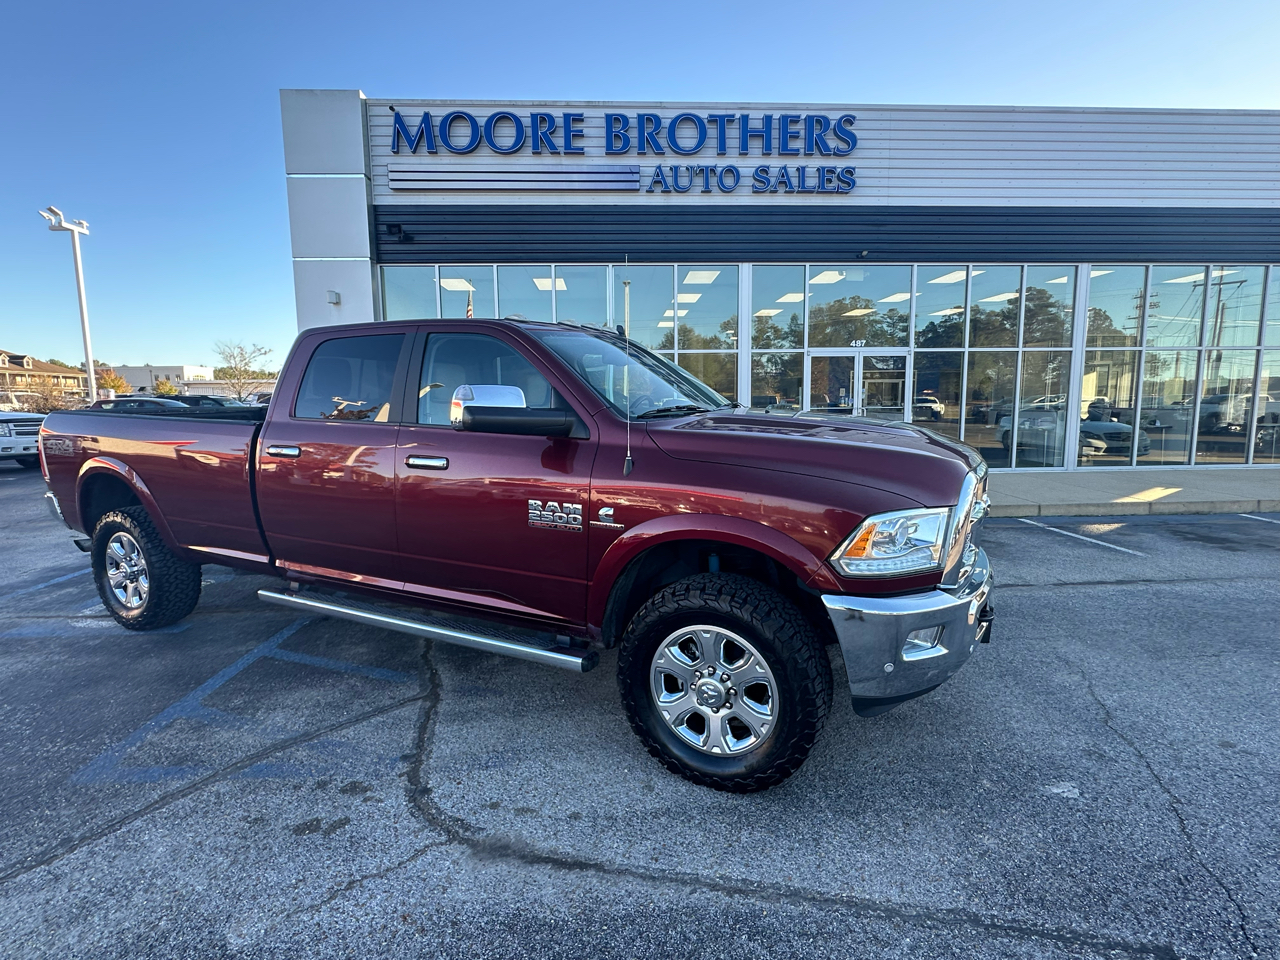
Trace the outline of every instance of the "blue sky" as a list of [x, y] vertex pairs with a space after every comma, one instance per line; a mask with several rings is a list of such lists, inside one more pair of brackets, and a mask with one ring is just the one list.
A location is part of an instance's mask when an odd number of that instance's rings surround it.
[[517, 3], [350, 3], [89, 4], [17, 1], [7, 6], [0, 42], [0, 347], [79, 362], [82, 354], [68, 238], [46, 231], [36, 211], [51, 203], [91, 225], [83, 250], [95, 353], [113, 363], [210, 363], [216, 338], [261, 342], [281, 361], [296, 333], [278, 103], [280, 87], [361, 88], [370, 96], [511, 99], [724, 100], [1264, 108], [1280, 109], [1280, 3], [1117, 2], [1033, 3], [840, 2], [699, 4]]

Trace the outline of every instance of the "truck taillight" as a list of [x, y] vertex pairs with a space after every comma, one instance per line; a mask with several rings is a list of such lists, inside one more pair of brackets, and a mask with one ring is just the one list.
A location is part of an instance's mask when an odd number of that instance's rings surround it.
[[41, 470], [44, 480], [49, 483], [50, 475], [45, 455], [44, 442], [44, 438], [47, 432], [42, 424], [40, 429], [38, 441], [37, 445]]

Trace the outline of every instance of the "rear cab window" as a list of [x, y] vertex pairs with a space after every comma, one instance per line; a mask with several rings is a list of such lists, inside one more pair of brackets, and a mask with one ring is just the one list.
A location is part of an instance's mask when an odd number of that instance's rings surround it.
[[324, 341], [314, 351], [305, 370], [294, 406], [293, 417], [302, 419], [385, 423], [389, 421], [396, 369], [405, 340], [405, 334], [395, 334], [342, 337]]

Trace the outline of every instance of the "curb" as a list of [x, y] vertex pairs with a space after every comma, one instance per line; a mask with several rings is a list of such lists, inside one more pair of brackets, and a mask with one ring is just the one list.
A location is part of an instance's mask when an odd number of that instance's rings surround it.
[[1015, 504], [992, 504], [989, 515], [994, 518], [1048, 517], [1055, 516], [1108, 516], [1189, 515], [1255, 513], [1280, 512], [1280, 500], [1206, 500], [1177, 502], [1105, 502], [1046, 504], [1023, 503]]

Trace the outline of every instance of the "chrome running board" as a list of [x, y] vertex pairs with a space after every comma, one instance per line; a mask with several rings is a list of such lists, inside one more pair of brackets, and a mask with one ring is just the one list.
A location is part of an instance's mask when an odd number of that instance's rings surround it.
[[495, 627], [494, 634], [506, 634], [508, 638], [462, 630], [449, 621], [426, 614], [421, 618], [391, 614], [362, 601], [333, 602], [290, 592], [260, 589], [257, 596], [265, 602], [378, 627], [419, 637], [578, 672], [589, 672], [599, 663], [597, 651], [560, 646], [546, 648], [518, 641], [517, 634]]

